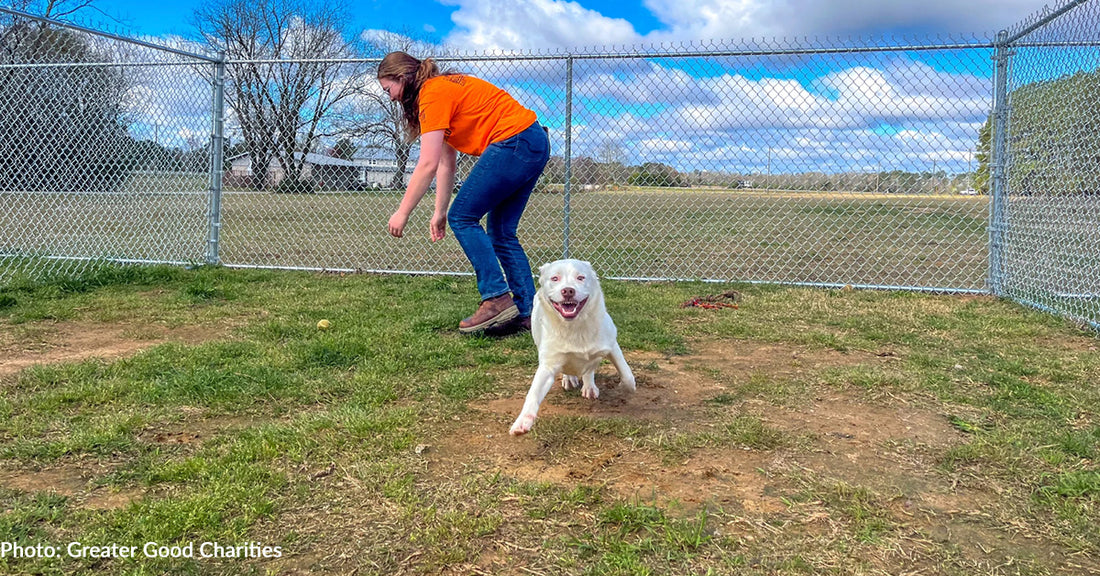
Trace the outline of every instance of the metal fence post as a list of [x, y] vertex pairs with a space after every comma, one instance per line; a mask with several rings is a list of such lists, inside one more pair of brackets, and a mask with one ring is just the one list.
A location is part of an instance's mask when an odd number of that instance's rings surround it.
[[221, 200], [223, 184], [224, 162], [224, 116], [225, 106], [224, 97], [226, 62], [226, 52], [220, 51], [215, 65], [215, 70], [213, 90], [211, 149], [210, 158], [210, 175], [209, 240], [205, 264], [216, 265], [220, 263], [219, 248], [221, 221]]
[[997, 37], [994, 57], [996, 62], [995, 75], [993, 119], [993, 162], [992, 195], [990, 207], [989, 240], [989, 269], [988, 284], [990, 292], [994, 295], [1001, 296], [1004, 292], [1004, 271], [1003, 267], [1004, 249], [1005, 213], [1008, 191], [1006, 171], [1008, 147], [1009, 111], [1007, 94], [1009, 66], [1012, 53], [1008, 40], [1008, 30], [1002, 30]]
[[571, 177], [572, 111], [573, 58], [571, 54], [566, 60], [566, 104], [564, 165], [565, 171], [564, 177], [563, 258], [570, 258], [570, 226], [571, 204]]

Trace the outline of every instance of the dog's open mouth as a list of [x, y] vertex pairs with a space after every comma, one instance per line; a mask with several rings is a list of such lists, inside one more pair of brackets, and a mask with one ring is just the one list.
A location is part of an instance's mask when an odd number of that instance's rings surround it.
[[569, 320], [576, 317], [584, 306], [588, 299], [578, 301], [576, 300], [565, 300], [561, 302], [558, 302], [551, 300], [551, 303], [554, 307], [564, 319]]

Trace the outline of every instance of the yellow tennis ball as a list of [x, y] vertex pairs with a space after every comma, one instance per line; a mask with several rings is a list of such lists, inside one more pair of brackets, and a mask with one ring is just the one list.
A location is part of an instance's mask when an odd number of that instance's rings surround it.
[[318, 320], [317, 327], [319, 330], [325, 330], [329, 329], [331, 325], [330, 321], [326, 319]]

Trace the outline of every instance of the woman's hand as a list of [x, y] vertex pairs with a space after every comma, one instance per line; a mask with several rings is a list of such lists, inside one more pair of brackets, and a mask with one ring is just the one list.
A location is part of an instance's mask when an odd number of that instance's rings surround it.
[[446, 234], [446, 229], [447, 221], [445, 213], [435, 212], [432, 217], [430, 223], [430, 233], [431, 241], [434, 242], [438, 241], [444, 238]]
[[399, 210], [390, 217], [388, 224], [388, 230], [391, 235], [398, 238], [403, 237], [403, 231], [409, 219], [409, 215]]
[[[420, 155], [400, 205], [388, 222], [388, 232], [395, 237], [400, 238], [411, 214], [427, 191], [437, 172], [444, 147], [444, 132], [442, 129], [420, 134]], [[433, 216], [431, 236], [435, 238], [436, 223]], [[442, 229], [439, 236], [442, 237]]]

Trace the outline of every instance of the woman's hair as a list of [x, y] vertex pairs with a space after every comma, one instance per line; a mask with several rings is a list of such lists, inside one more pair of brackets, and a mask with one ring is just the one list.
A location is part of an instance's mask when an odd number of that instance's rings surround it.
[[419, 105], [419, 92], [424, 82], [430, 78], [442, 75], [438, 67], [432, 58], [420, 60], [404, 52], [396, 51], [388, 54], [384, 57], [378, 67], [377, 76], [379, 80], [388, 79], [398, 82], [402, 85], [402, 92], [401, 103], [406, 133], [409, 141], [416, 139], [420, 134]]

